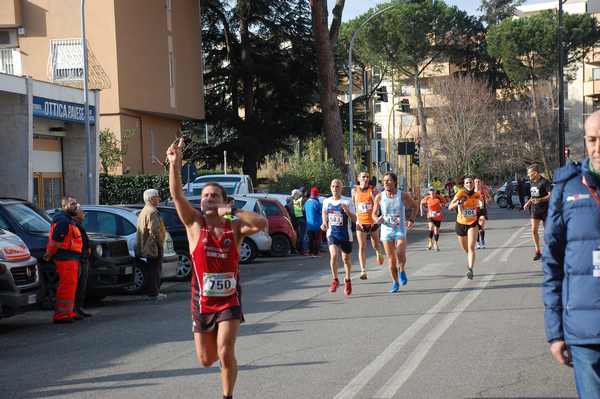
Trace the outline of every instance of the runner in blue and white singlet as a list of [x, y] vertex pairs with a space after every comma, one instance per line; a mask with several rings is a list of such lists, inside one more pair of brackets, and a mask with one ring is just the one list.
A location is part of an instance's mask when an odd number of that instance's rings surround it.
[[389, 241], [402, 240], [406, 237], [405, 214], [405, 208], [402, 199], [402, 190], [397, 189], [396, 194], [389, 193], [385, 191], [381, 193], [381, 200], [379, 204], [380, 205], [382, 221], [381, 228], [380, 239], [383, 241]]
[[342, 182], [338, 179], [334, 179], [331, 183], [331, 187], [332, 197], [325, 199], [323, 203], [322, 212], [323, 225], [321, 227], [324, 232], [325, 230], [330, 253], [330, 266], [332, 274], [332, 282], [329, 291], [334, 293], [339, 285], [337, 259], [340, 252], [343, 260], [345, 271], [345, 284], [344, 291], [346, 295], [350, 295], [352, 291], [351, 280], [351, 266], [352, 236], [351, 223], [356, 221], [354, 206], [351, 200], [341, 198]]
[[[388, 260], [389, 269], [393, 281], [390, 292], [394, 293], [399, 291], [400, 284], [405, 285], [408, 281], [405, 270], [406, 258], [406, 228], [412, 228], [416, 216], [417, 204], [409, 194], [397, 188], [397, 178], [395, 174], [389, 172], [384, 175], [383, 181], [385, 190], [376, 196], [372, 216], [376, 223], [381, 224], [380, 235], [380, 239], [383, 244]], [[406, 208], [410, 208], [410, 213], [407, 224], [406, 220]]]

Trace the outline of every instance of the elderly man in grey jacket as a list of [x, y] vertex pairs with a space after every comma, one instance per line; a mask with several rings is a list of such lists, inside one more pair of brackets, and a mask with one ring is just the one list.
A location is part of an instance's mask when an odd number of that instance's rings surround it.
[[145, 206], [138, 216], [136, 248], [136, 254], [146, 259], [146, 271], [145, 275], [146, 279], [145, 283], [147, 292], [149, 299], [159, 301], [165, 299], [166, 295], [159, 292], [160, 288], [160, 278], [162, 265], [163, 249], [166, 233], [165, 226], [156, 207], [161, 200], [158, 191], [154, 189], [147, 189], [143, 195]]

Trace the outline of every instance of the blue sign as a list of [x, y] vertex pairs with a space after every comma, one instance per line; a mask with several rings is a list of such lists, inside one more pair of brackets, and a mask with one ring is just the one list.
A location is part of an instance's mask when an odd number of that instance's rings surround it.
[[[76, 123], [85, 123], [85, 116], [84, 112], [85, 106], [82, 104], [58, 101], [34, 96], [33, 99], [33, 116]], [[90, 124], [95, 124], [95, 106], [89, 106], [89, 118]]]

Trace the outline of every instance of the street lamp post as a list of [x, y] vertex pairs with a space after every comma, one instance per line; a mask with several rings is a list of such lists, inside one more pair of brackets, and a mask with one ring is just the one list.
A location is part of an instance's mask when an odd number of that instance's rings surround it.
[[563, 29], [563, 0], [558, 0], [558, 20], [557, 45], [559, 54], [558, 55], [558, 128], [559, 160], [559, 164], [561, 167], [565, 165], [565, 137], [564, 114], [564, 60], [563, 37], [562, 29]]
[[357, 34], [370, 20], [396, 6], [392, 5], [378, 11], [365, 20], [353, 33], [349, 44], [348, 59], [348, 76], [349, 80], [348, 87], [348, 99], [349, 103], [348, 107], [349, 131], [349, 164], [350, 172], [349, 170], [350, 185], [354, 185], [354, 168], [353, 145], [353, 98], [352, 63], [352, 46]]
[[92, 203], [92, 187], [96, 186], [92, 183], [92, 141], [90, 125], [89, 110], [88, 74], [88, 57], [86, 40], [85, 21], [85, 0], [81, 0], [81, 38], [83, 62], [83, 85], [84, 107], [84, 117], [86, 140], [86, 153], [85, 168], [86, 178], [87, 200], [88, 205]]

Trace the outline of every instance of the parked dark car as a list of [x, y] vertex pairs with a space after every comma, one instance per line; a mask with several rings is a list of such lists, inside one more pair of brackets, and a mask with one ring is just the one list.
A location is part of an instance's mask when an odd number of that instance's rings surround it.
[[[51, 221], [47, 213], [39, 209], [26, 200], [9, 198], [0, 198], [0, 228], [7, 230], [17, 235], [24, 241], [32, 255], [38, 259], [39, 270], [47, 296], [44, 307], [51, 307], [54, 303], [58, 277], [54, 265], [43, 261], [42, 257], [46, 247]], [[129, 255], [126, 241], [116, 237], [103, 234], [89, 234], [92, 253], [90, 260], [87, 287], [87, 297], [100, 299], [110, 294], [122, 293], [123, 289], [133, 283], [133, 267], [136, 260]]]
[[0, 318], [7, 317], [37, 307], [44, 298], [44, 293], [38, 270], [37, 260], [30, 253], [24, 242], [18, 236], [0, 228]]
[[[185, 227], [181, 222], [174, 206], [160, 205], [157, 208], [168, 232], [172, 237], [174, 249], [178, 256], [178, 264], [176, 274], [176, 279], [181, 281], [190, 280], [192, 269], [192, 261], [189, 252], [189, 245], [186, 232]], [[145, 206], [142, 204], [124, 205], [124, 207], [137, 209], [141, 209]]]

